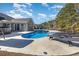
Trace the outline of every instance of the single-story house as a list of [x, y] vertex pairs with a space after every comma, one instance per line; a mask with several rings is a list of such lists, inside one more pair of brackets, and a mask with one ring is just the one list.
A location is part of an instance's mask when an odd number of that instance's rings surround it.
[[0, 20], [0, 27], [4, 32], [8, 32], [21, 31], [32, 31], [33, 29], [33, 24], [34, 24], [32, 20], [32, 18], [18, 18], [16, 19], [1, 13], [0, 14], [1, 14], [0, 17], [1, 19], [3, 17], [5, 19]]

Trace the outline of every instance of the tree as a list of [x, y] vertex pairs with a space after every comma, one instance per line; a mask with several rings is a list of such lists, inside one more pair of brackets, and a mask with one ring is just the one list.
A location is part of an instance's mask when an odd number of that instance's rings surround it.
[[[64, 28], [66, 30], [71, 30], [71, 27], [74, 23], [79, 21], [79, 20], [75, 18], [78, 17], [79, 17], [79, 15], [76, 11], [75, 7], [73, 3], [68, 3], [70, 4], [67, 4], [61, 9], [56, 18], [56, 24], [57, 28], [63, 29]], [[63, 27], [62, 28], [62, 26], [63, 26]]]

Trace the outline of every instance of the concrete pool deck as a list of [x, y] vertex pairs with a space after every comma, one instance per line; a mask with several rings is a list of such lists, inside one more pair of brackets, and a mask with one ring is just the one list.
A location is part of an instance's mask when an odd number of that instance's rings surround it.
[[[33, 39], [34, 41], [30, 44], [26, 46], [23, 48], [16, 48], [4, 46], [0, 46], [1, 49], [0, 50], [5, 51], [13, 52], [26, 54], [39, 55], [53, 55], [51, 56], [56, 55], [68, 55], [73, 54], [79, 52], [79, 47], [73, 46], [71, 47], [67, 44], [57, 41], [53, 40], [49, 40], [49, 38], [47, 37], [42, 37], [44, 38]], [[12, 37], [8, 37], [4, 40], [9, 39], [13, 39], [11, 38], [15, 39], [28, 40], [30, 39], [24, 38], [23, 38], [19, 35], [17, 35]], [[21, 32], [21, 34], [25, 33], [29, 33], [27, 32]], [[43, 53], [46, 52], [47, 52], [47, 54]], [[4, 39], [2, 38], [1, 38], [2, 40]]]

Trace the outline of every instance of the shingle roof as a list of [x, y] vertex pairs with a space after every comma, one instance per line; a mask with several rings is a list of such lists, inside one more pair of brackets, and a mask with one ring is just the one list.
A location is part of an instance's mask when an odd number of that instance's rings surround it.
[[24, 19], [20, 18], [22, 19], [18, 19], [6, 20], [0, 21], [0, 23], [27, 23], [30, 22], [28, 21], [33, 22], [29, 20], [32, 20], [29, 18], [30, 19], [25, 18], [27, 19]]
[[4, 17], [6, 19], [4, 20], [8, 20], [15, 19], [3, 13], [0, 13], [0, 17]]
[[15, 19], [9, 16], [2, 13], [0, 13], [0, 16], [6, 18], [4, 20], [0, 21], [0, 23], [26, 23], [30, 21], [31, 22], [32, 22], [32, 18], [17, 18]]

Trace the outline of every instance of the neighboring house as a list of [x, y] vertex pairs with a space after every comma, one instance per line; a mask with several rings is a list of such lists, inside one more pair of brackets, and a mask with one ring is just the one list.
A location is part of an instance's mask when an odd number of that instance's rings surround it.
[[0, 28], [2, 28], [4, 32], [8, 32], [7, 33], [9, 32], [20, 31], [32, 31], [33, 29], [33, 23], [32, 18], [19, 18], [15, 19], [11, 17], [4, 14], [0, 13], [0, 17], [4, 17], [4, 19], [2, 20], [0, 20]]

